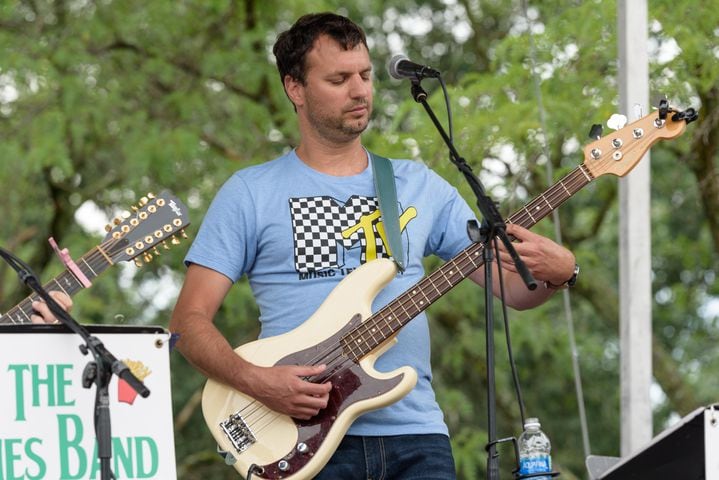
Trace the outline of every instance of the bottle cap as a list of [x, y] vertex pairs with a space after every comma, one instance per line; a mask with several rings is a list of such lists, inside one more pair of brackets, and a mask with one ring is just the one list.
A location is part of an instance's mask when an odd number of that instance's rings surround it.
[[529, 417], [531, 418], [526, 418], [524, 425], [525, 429], [531, 427], [538, 428], [541, 426], [539, 421], [538, 418], [534, 417]]

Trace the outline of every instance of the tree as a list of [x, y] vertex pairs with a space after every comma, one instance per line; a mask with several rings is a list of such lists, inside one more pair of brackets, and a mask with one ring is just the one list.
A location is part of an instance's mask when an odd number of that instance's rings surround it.
[[[553, 182], [581, 162], [580, 148], [590, 124], [606, 119], [617, 105], [615, 1], [531, 1], [527, 18], [519, 0], [371, 2], [301, 1], [290, 4], [249, 0], [82, 2], [25, 0], [0, 5], [0, 136], [0, 174], [4, 187], [0, 243], [26, 260], [45, 279], [61, 270], [44, 241], [50, 234], [77, 257], [100, 241], [100, 235], [79, 225], [78, 213], [95, 205], [110, 218], [148, 192], [168, 188], [191, 206], [191, 239], [215, 191], [233, 170], [274, 157], [298, 142], [294, 114], [282, 90], [270, 51], [274, 38], [303, 12], [335, 10], [359, 21], [368, 33], [375, 69], [376, 108], [372, 129], [363, 137], [368, 147], [392, 156], [423, 158], [475, 204], [459, 172], [448, 162], [446, 149], [422, 109], [408, 97], [408, 85], [386, 78], [386, 59], [400, 51], [445, 73], [453, 111], [456, 144], [507, 216], [548, 187], [547, 161], [553, 166]], [[653, 94], [666, 93], [677, 105], [698, 107], [701, 118], [682, 137], [655, 146], [652, 156], [652, 199], [654, 310], [654, 374], [663, 395], [655, 408], [655, 431], [696, 406], [716, 400], [717, 388], [707, 380], [719, 362], [714, 344], [719, 331], [716, 308], [719, 237], [717, 159], [718, 13], [689, 0], [681, 23], [675, 20], [675, 5], [665, 0], [650, 2]], [[617, 272], [616, 181], [602, 177], [559, 208], [563, 239], [582, 264], [582, 277], [572, 296], [593, 452], [618, 455], [618, 412]], [[460, 478], [483, 478], [486, 435], [483, 306], [479, 291], [463, 283], [431, 309], [435, 385], [450, 426]], [[536, 310], [511, 314], [510, 329], [527, 410], [540, 418], [554, 445], [554, 459], [564, 478], [582, 478], [584, 469], [566, 329], [558, 299]], [[77, 296], [75, 312], [83, 322], [167, 324], [172, 302], [157, 307], [159, 293], [176, 293], [186, 243], [140, 270], [112, 269], [87, 292]], [[237, 478], [218, 458], [197, 408], [204, 379], [175, 354], [172, 361], [177, 459], [180, 478]], [[246, 282], [239, 282], [217, 318], [230, 343], [240, 345], [256, 336], [257, 310]], [[501, 436], [519, 435], [520, 424], [500, 328], [495, 332], [498, 349], [498, 421]], [[7, 269], [0, 266], [0, 296], [6, 309], [27, 295]], [[533, 57], [540, 71], [547, 129], [543, 131], [529, 65]], [[436, 84], [425, 81], [432, 105], [443, 119], [444, 105]], [[551, 220], [540, 222], [534, 230], [552, 236]], [[510, 467], [511, 451], [502, 447], [503, 471]], [[141, 294], [153, 280], [160, 289]]]

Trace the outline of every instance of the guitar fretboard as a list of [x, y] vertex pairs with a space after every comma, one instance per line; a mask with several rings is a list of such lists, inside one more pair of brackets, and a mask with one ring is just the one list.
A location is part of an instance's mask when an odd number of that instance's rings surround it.
[[[94, 279], [108, 267], [112, 264], [110, 259], [101, 249], [100, 245], [87, 253], [76, 262], [78, 267], [91, 282]], [[31, 323], [31, 316], [34, 311], [31, 304], [40, 297], [34, 293], [0, 317], [0, 324], [24, 324]], [[53, 290], [63, 292], [70, 296], [84, 288], [83, 284], [69, 270], [65, 270], [42, 287], [49, 292]]]
[[[469, 275], [484, 264], [483, 253], [485, 243], [475, 243], [464, 250], [381, 309], [343, 337], [342, 342], [345, 352], [357, 361], [375, 349], [403, 327], [412, 319], [427, 308]], [[562, 204], [594, 179], [584, 165], [580, 165], [540, 195], [509, 217], [507, 222], [530, 228]]]

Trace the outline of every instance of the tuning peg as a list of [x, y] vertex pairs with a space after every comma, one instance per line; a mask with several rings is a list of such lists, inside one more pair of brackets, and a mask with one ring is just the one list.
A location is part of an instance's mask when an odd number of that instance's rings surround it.
[[182, 237], [182, 238], [186, 239], [188, 238], [187, 234], [186, 234], [184, 229], [183, 228], [180, 232], [180, 234]]
[[137, 206], [133, 205], [129, 208], [131, 208], [132, 212], [136, 213], [140, 210], [139, 209]]
[[125, 211], [124, 210], [121, 214], [121, 216], [123, 219], [127, 219], [132, 215], [129, 212]]
[[147, 263], [151, 262], [153, 258], [152, 254], [148, 252], [145, 252], [143, 256], [143, 260]]
[[171, 243], [174, 245], [179, 245], [181, 243], [179, 239], [175, 236], [174, 235], [171, 239]]
[[135, 258], [134, 262], [135, 264], [138, 268], [143, 266], [144, 265], [141, 259], [138, 257], [139, 258]]
[[170, 250], [170, 248], [167, 244], [166, 241], [163, 240], [162, 243], [161, 243], [164, 250]]
[[624, 127], [627, 123], [627, 116], [620, 114], [614, 114], [607, 120], [607, 126], [615, 131], [620, 129]]
[[637, 120], [643, 117], [643, 108], [641, 104], [637, 103], [633, 105], [633, 115], [635, 120]]
[[160, 256], [161, 255], [158, 249], [156, 248], [158, 247], [154, 247], [153, 249], [153, 253], [157, 256]]
[[141, 197], [138, 203], [142, 206], [145, 206], [149, 201], [147, 197], [146, 196], [142, 196], [144, 197]]
[[149, 199], [153, 199], [156, 198], [155, 194], [151, 192], [150, 191], [147, 195], [147, 196]]
[[109, 224], [108, 223], [105, 227], [105, 231], [109, 233], [111, 230], [112, 232], [113, 227]]
[[665, 98], [661, 99], [659, 103], [659, 119], [664, 120], [666, 120], [667, 114], [669, 110], [669, 105], [668, 101], [665, 96]]
[[593, 124], [588, 134], [589, 138], [597, 140], [601, 138], [602, 134], [603, 128], [601, 124]]
[[116, 225], [120, 225], [122, 222], [123, 221], [119, 218], [115, 217], [113, 220], [113, 224]]

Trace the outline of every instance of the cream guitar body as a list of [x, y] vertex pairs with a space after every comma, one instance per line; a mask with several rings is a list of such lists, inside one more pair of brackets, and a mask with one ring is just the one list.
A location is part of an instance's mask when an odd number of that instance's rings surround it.
[[395, 276], [397, 271], [393, 261], [380, 259], [365, 264], [343, 279], [311, 317], [297, 328], [282, 335], [258, 340], [239, 347], [234, 352], [253, 363], [262, 366], [282, 364], [308, 365], [327, 363], [328, 378], [333, 384], [328, 407], [307, 422], [274, 412], [252, 398], [213, 380], [207, 382], [203, 395], [202, 407], [205, 419], [221, 449], [231, 453], [237, 460], [234, 466], [244, 477], [253, 464], [260, 468], [255, 477], [300, 480], [312, 478], [326, 464], [354, 420], [362, 413], [391, 404], [406, 395], [416, 384], [417, 376], [413, 369], [404, 367], [385, 374], [374, 369], [375, 360], [396, 341], [395, 333], [360, 359], [343, 337], [371, 315], [371, 304], [378, 292]]

